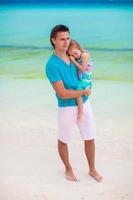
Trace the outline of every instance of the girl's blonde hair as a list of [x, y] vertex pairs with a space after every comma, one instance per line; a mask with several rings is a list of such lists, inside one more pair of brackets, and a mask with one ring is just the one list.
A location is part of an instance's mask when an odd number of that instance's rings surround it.
[[71, 39], [70, 42], [70, 44], [67, 51], [68, 54], [68, 52], [71, 48], [75, 48], [74, 47], [78, 49], [82, 52], [83, 52], [83, 50], [79, 43], [76, 41]]

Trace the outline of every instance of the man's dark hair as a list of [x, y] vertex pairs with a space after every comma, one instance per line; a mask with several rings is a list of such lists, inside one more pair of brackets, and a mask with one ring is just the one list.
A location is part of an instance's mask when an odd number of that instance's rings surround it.
[[67, 26], [63, 25], [56, 25], [56, 26], [52, 28], [50, 35], [50, 41], [54, 49], [55, 47], [52, 41], [52, 38], [56, 38], [58, 32], [69, 32], [69, 28]]

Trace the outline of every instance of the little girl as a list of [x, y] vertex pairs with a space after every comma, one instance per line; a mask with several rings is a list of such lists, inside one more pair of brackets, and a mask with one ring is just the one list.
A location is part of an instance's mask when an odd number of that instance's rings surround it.
[[[70, 43], [69, 47], [67, 52], [70, 57], [70, 58], [74, 63], [79, 70], [78, 72], [79, 80], [80, 80], [77, 88], [78, 90], [82, 90], [86, 88], [92, 88], [92, 61], [90, 60], [90, 56], [88, 51], [83, 50], [79, 44], [79, 43], [74, 40], [71, 40]], [[79, 121], [81, 118], [83, 114], [83, 106], [82, 97], [78, 97], [77, 99], [78, 109], [78, 115], [77, 120]]]

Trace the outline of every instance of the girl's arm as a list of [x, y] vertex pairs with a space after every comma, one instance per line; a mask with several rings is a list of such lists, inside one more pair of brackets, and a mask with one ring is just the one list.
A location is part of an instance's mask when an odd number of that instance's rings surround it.
[[79, 64], [72, 55], [71, 57], [70, 55], [70, 58], [74, 63], [79, 70], [83, 72], [87, 69], [86, 68], [88, 61], [90, 58], [90, 56], [88, 52], [84, 52], [86, 53], [83, 53], [82, 58], [82, 64]]

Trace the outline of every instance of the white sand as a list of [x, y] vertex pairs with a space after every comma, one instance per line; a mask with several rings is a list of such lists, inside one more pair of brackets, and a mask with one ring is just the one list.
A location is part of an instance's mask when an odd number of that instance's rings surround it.
[[87, 162], [84, 153], [83, 143], [80, 138], [80, 134], [76, 128], [73, 134], [69, 145], [70, 155], [70, 159], [76, 174], [80, 181], [76, 183], [65, 180], [64, 176], [63, 165], [59, 158], [56, 147], [57, 139], [56, 108], [56, 100], [52, 89], [46, 80], [11, 80], [1, 79], [0, 82], [0, 162], [0, 200], [88, 200], [133, 200], [133, 194], [133, 118], [133, 85], [128, 83], [96, 81], [94, 86], [95, 90], [92, 92], [91, 99], [94, 108], [97, 127], [96, 154], [96, 164], [99, 171], [105, 178], [101, 183], [98, 183], [88, 176]]

